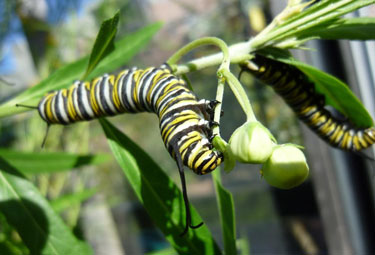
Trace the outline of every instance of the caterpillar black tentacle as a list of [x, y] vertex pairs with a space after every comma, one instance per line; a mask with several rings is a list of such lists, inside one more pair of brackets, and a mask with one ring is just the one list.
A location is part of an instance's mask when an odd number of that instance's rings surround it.
[[134, 68], [125, 70], [116, 75], [106, 74], [97, 78], [90, 82], [75, 81], [70, 88], [51, 92], [42, 98], [38, 106], [39, 113], [43, 120], [49, 124], [60, 124], [67, 125], [79, 121], [85, 121], [106, 116], [111, 116], [123, 113], [152, 112], [158, 115], [161, 134], [164, 143], [171, 156], [176, 160], [181, 177], [186, 213], [186, 228], [195, 228], [191, 225], [190, 212], [183, 170], [183, 164], [191, 169], [197, 174], [206, 174], [217, 168], [223, 161], [223, 154], [213, 149], [212, 140], [212, 126], [218, 124], [213, 121], [214, 110], [218, 102], [203, 99], [199, 101], [195, 94], [189, 89], [185, 81], [173, 75], [169, 66], [163, 65], [158, 68], [152, 67], [145, 69]]
[[325, 108], [325, 97], [315, 91], [314, 85], [303, 72], [293, 66], [256, 54], [254, 58], [241, 64], [241, 73], [245, 71], [249, 72], [266, 84], [270, 85], [286, 102], [293, 110], [300, 119], [321, 138], [332, 146], [339, 148], [343, 150], [348, 150], [357, 152], [363, 149], [367, 148], [375, 143], [375, 127], [362, 128], [358, 128], [348, 121], [342, 121]]

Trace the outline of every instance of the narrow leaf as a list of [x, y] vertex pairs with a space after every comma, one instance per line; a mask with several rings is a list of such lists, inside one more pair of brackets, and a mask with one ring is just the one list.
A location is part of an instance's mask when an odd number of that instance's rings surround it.
[[81, 203], [93, 196], [97, 191], [98, 190], [94, 188], [92, 189], [88, 189], [77, 192], [76, 193], [68, 194], [61, 196], [54, 200], [50, 202], [52, 208], [58, 213], [74, 205], [80, 204]]
[[[107, 137], [109, 145], [115, 156], [127, 179], [131, 185], [140, 201], [144, 206], [149, 215], [164, 234], [167, 239], [179, 254], [220, 254], [220, 251], [208, 229], [205, 225], [197, 229], [190, 230], [186, 236], [182, 237], [180, 235], [184, 229], [185, 221], [185, 213], [183, 200], [181, 191], [157, 164], [140, 148], [121, 132], [104, 119], [100, 119], [101, 124]], [[192, 206], [192, 218], [193, 224], [197, 224], [203, 221]]]
[[323, 39], [333, 40], [337, 39], [358, 40], [375, 40], [375, 18], [367, 18], [357, 18], [343, 19], [339, 19], [331, 24], [319, 26], [313, 29], [305, 31], [297, 37], [300, 39], [312, 37]]
[[366, 109], [360, 101], [349, 88], [348, 85], [333, 76], [305, 63], [296, 60], [291, 57], [287, 57], [280, 55], [276, 55], [272, 52], [264, 50], [261, 54], [287, 64], [295, 66], [307, 75], [314, 84], [317, 92], [325, 96], [326, 104], [333, 107], [344, 115], [358, 128], [367, 128], [374, 125], [372, 118]]
[[[28, 111], [29, 109], [21, 107], [15, 107], [16, 104], [21, 103], [36, 106], [43, 95], [49, 91], [65, 88], [72, 84], [73, 81], [82, 76], [88, 63], [88, 56], [61, 68], [40, 83], [26, 90], [11, 100], [0, 106], [0, 117], [7, 116], [22, 112]], [[125, 64], [149, 42], [154, 34], [158, 31], [161, 26], [161, 23], [155, 23], [126, 36], [115, 43], [115, 50], [113, 51], [104, 58], [88, 77], [90, 79], [96, 76], [116, 69]]]
[[215, 188], [220, 218], [221, 222], [223, 238], [224, 246], [224, 254], [237, 254], [236, 243], [236, 228], [235, 219], [234, 204], [232, 194], [222, 186], [221, 179], [220, 169], [216, 169], [212, 174], [213, 179]]
[[75, 238], [71, 231], [49, 205], [47, 201], [40, 194], [36, 188], [28, 181], [13, 167], [5, 160], [0, 155], [0, 210], [5, 216], [7, 220], [18, 232], [23, 241], [30, 251], [30, 254], [52, 254], [56, 255], [75, 254], [93, 254], [87, 245]]
[[101, 25], [101, 27], [97, 36], [93, 47], [85, 74], [83, 75], [83, 79], [85, 79], [105, 56], [106, 56], [115, 49], [114, 42], [115, 37], [117, 32], [117, 28], [119, 20], [119, 11], [112, 18], [104, 21]]
[[25, 152], [13, 151], [5, 149], [0, 149], [0, 156], [4, 159], [11, 165], [19, 171], [25, 174], [50, 173], [68, 170], [86, 165], [93, 165], [100, 164], [106, 162], [110, 160], [111, 156], [107, 154], [89, 155], [80, 155], [64, 153], [47, 153], [45, 152], [41, 153]]
[[161, 28], [162, 24], [160, 23], [155, 23], [145, 27], [131, 34], [127, 35], [123, 38], [115, 42], [115, 50], [108, 54], [99, 64], [93, 71], [92, 73], [88, 75], [87, 79], [91, 79], [97, 76], [107, 72], [111, 72], [124, 65], [133, 57], [145, 47], [149, 43], [156, 32]]
[[297, 14], [291, 15], [291, 17], [287, 20], [278, 25], [266, 34], [254, 38], [252, 42], [252, 46], [258, 49], [267, 46], [272, 46], [289, 39], [293, 40], [303, 33], [312, 29], [318, 28], [324, 24], [328, 24], [334, 21], [340, 17], [346, 14], [371, 4], [375, 3], [375, 0], [322, 0], [303, 11]]

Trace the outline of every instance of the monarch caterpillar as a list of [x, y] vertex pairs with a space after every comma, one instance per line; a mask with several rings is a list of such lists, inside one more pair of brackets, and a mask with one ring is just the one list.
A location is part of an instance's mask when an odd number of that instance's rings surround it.
[[75, 81], [69, 88], [51, 92], [42, 98], [37, 108], [42, 119], [49, 124], [61, 124], [65, 125], [80, 121], [84, 121], [106, 116], [111, 116], [123, 113], [152, 112], [158, 115], [161, 134], [164, 143], [171, 156], [176, 160], [179, 169], [185, 205], [186, 217], [186, 225], [182, 235], [186, 233], [189, 228], [198, 228], [202, 223], [196, 226], [192, 226], [183, 168], [183, 163], [197, 174], [208, 174], [223, 162], [223, 155], [214, 149], [211, 142], [213, 137], [212, 127], [218, 124], [213, 121], [214, 109], [218, 101], [198, 100], [196, 95], [189, 89], [185, 81], [173, 75], [169, 66], [163, 64], [160, 68], [151, 67], [144, 69], [135, 68], [123, 70], [118, 75], [110, 75], [106, 74], [95, 79], [90, 82]]
[[291, 107], [298, 117], [301, 120], [311, 129], [326, 142], [335, 147], [346, 150], [357, 152], [370, 146], [375, 143], [375, 127], [363, 128], [357, 128], [348, 121], [340, 120], [325, 108], [325, 100], [324, 96], [316, 92], [313, 83], [309, 81], [307, 76], [296, 67], [274, 60], [256, 54], [254, 58], [241, 64], [242, 70], [249, 72], [263, 82], [270, 85], [286, 102]]

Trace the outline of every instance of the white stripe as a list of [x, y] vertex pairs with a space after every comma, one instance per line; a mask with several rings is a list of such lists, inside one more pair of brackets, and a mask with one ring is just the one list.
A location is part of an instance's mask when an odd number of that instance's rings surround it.
[[152, 73], [149, 78], [145, 81], [141, 81], [145, 83], [143, 91], [139, 91], [142, 93], [142, 98], [145, 103], [146, 109], [149, 111], [151, 111], [151, 107], [149, 103], [147, 101], [147, 93], [152, 83], [151, 82], [155, 76], [156, 72], [157, 73], [155, 68], [154, 68], [147, 74]]
[[128, 102], [132, 109], [136, 110], [135, 102], [133, 100], [133, 95], [131, 87], [133, 79], [134, 73], [133, 71], [129, 76], [126, 83], [126, 97]]
[[110, 109], [111, 109], [112, 113], [119, 113], [115, 107], [112, 101], [111, 96], [109, 93], [110, 90], [110, 86], [114, 87], [113, 86], [109, 84], [109, 79], [107, 76], [106, 81], [104, 85], [106, 87], [102, 88], [104, 89], [104, 97], [106, 102]]
[[101, 111], [104, 112], [105, 112], [102, 104], [101, 101], [100, 95], [101, 85], [102, 80], [104, 79], [103, 76], [98, 78], [100, 79], [96, 82], [95, 87], [95, 92], [94, 90], [95, 94], [96, 100]]
[[128, 73], [129, 71], [127, 70], [120, 78], [119, 82], [117, 83], [119, 84], [117, 92], [118, 96], [122, 106], [126, 109], [126, 107], [123, 101], [122, 95], [121, 94], [123, 83], [124, 78]]
[[180, 124], [169, 134], [168, 139], [168, 143], [172, 137], [173, 138], [176, 134], [177, 134], [183, 131], [184, 130], [189, 128], [193, 126], [199, 126], [203, 125], [201, 123], [202, 120], [197, 121], [196, 119], [190, 119], [192, 120], [188, 120], [185, 122]]
[[81, 94], [83, 107], [88, 115], [92, 118], [96, 117], [95, 116], [94, 112], [92, 110], [90, 105], [88, 101], [88, 96], [87, 94], [91, 91], [86, 91], [84, 84], [85, 83], [81, 83], [80, 90], [81, 90]]
[[46, 97], [45, 96], [39, 104], [38, 109], [39, 107], [39, 112], [43, 119], [48, 122], [47, 119], [45, 112]]
[[51, 106], [52, 115], [53, 115], [55, 120], [59, 121], [59, 120], [56, 115], [55, 108], [55, 102], [57, 93], [56, 92], [52, 99]]
[[[181, 91], [179, 89], [170, 92], [159, 102], [158, 107], [163, 106], [162, 108], [164, 109], [168, 104], [169, 101], [174, 100], [177, 96], [174, 96], [174, 94], [176, 94], [180, 93], [178, 97], [186, 95], [190, 95], [191, 94], [187, 91], [183, 91], [181, 94]], [[184, 101], [182, 101], [177, 102], [180, 103]], [[192, 99], [193, 101], [193, 98]]]
[[69, 119], [65, 110], [64, 103], [65, 99], [64, 101], [64, 98], [62, 94], [62, 91], [60, 90], [58, 94], [59, 99], [59, 103], [58, 108], [61, 116], [66, 123], [69, 123]]
[[[163, 116], [169, 112], [177, 108], [183, 107], [188, 105], [192, 105], [192, 101], [191, 103], [190, 100], [188, 101], [182, 101], [177, 103], [179, 104], [173, 104], [173, 105], [168, 107], [167, 109], [163, 114]], [[158, 113], [162, 112], [166, 107], [165, 106], [161, 109], [158, 109]], [[161, 115], [160, 117], [162, 117]]]
[[73, 95], [73, 102], [74, 106], [73, 106], [76, 112], [79, 116], [81, 119], [85, 119], [84, 118], [79, 108], [78, 99], [78, 91], [80, 82], [78, 81], [74, 83], [74, 89], [72, 97]]
[[[160, 94], [162, 90], [162, 87], [155, 96], [154, 98], [154, 95], [156, 90], [161, 86], [163, 87], [164, 85], [163, 83], [170, 77], [166, 77], [161, 80], [159, 81], [158, 82], [154, 87], [150, 95], [150, 99], [152, 100], [152, 105], [156, 108], [155, 104], [156, 104], [157, 99], [158, 99]], [[173, 81], [173, 79], [170, 80]]]

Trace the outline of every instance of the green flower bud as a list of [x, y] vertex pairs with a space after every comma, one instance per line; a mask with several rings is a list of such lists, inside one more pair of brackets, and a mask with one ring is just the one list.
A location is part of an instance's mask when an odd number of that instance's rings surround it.
[[229, 154], [238, 161], [244, 163], [255, 163], [253, 164], [263, 163], [270, 157], [274, 143], [273, 141], [274, 139], [271, 133], [261, 123], [257, 122], [247, 122], [235, 130], [229, 141]]
[[282, 189], [290, 189], [299, 185], [307, 178], [309, 171], [305, 156], [301, 150], [294, 145], [290, 144], [286, 144], [284, 145], [279, 145], [275, 147], [270, 158], [264, 163], [261, 172], [267, 183], [275, 187]]

